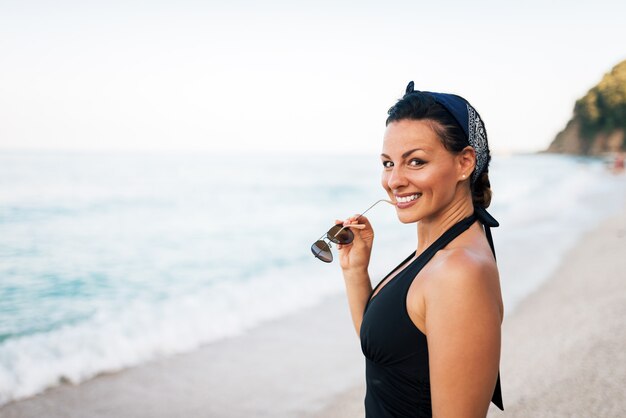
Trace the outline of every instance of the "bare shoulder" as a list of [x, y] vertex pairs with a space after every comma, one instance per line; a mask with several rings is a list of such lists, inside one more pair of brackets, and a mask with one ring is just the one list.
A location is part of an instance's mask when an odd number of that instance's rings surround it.
[[436, 257], [434, 257], [428, 270], [428, 276], [437, 279], [429, 281], [438, 288], [441, 287], [446, 288], [450, 286], [467, 286], [471, 287], [476, 286], [488, 286], [498, 282], [499, 278], [497, 267], [495, 261], [491, 255], [468, 247], [456, 247], [449, 249], [444, 249], [438, 252]]
[[439, 252], [427, 271], [428, 285], [425, 289], [425, 298], [427, 303], [454, 303], [457, 307], [460, 303], [469, 309], [474, 309], [480, 306], [485, 307], [489, 306], [496, 307], [502, 316], [503, 312], [498, 270], [495, 261], [490, 253], [467, 247], [456, 247], [449, 249], [445, 249]]

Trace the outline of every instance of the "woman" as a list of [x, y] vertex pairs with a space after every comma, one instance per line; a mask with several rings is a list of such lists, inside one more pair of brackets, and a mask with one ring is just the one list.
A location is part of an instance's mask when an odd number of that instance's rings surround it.
[[489, 227], [499, 225], [484, 209], [489, 206], [491, 195], [488, 173], [489, 153], [484, 125], [475, 110], [462, 97], [446, 94], [414, 91], [411, 81], [404, 96], [389, 110], [381, 157], [383, 168], [382, 185], [396, 206], [397, 215], [402, 223], [417, 223], [417, 249], [372, 289], [367, 270], [374, 237], [373, 229], [366, 217], [356, 215], [343, 221], [355, 234], [353, 243], [338, 246], [351, 314], [366, 360], [366, 377], [367, 389], [365, 404], [367, 417], [485, 417], [491, 400], [503, 410], [499, 382], [500, 331], [503, 309], [498, 271]]

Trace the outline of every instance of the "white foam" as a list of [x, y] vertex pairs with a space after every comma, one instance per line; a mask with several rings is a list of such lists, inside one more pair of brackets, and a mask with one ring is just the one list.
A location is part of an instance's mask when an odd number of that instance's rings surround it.
[[156, 303], [140, 301], [97, 315], [88, 321], [75, 325], [67, 325], [53, 331], [10, 339], [0, 345], [0, 404], [33, 395], [64, 380], [77, 383], [103, 372], [113, 372], [163, 356], [190, 351], [209, 342], [237, 335], [258, 324], [318, 303], [324, 296], [339, 292], [343, 285], [337, 271], [330, 273], [320, 264], [313, 264], [304, 275], [301, 266], [270, 271], [249, 281], [220, 282], [197, 293]]

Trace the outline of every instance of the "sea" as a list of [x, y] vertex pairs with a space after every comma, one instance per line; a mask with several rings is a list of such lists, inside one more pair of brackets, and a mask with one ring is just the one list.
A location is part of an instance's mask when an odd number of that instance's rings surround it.
[[[360, 212], [385, 195], [380, 183], [381, 164], [377, 155], [244, 154], [104, 152], [5, 152], [0, 153], [0, 405], [37, 394], [63, 382], [79, 383], [100, 373], [113, 372], [240, 335], [268, 321], [290, 315], [345, 292], [338, 262], [326, 264], [313, 257], [309, 247], [337, 220]], [[603, 159], [544, 154], [494, 155], [490, 168], [493, 198], [489, 211], [501, 224], [493, 232], [507, 314], [549, 277], [584, 233], [625, 206], [626, 176], [612, 174]], [[399, 223], [393, 207], [382, 202], [367, 213], [376, 233], [370, 272], [375, 283], [416, 248], [416, 225]]]

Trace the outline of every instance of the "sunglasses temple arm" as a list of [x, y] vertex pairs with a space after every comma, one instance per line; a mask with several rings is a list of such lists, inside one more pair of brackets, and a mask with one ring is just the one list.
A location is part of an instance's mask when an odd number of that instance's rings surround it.
[[379, 203], [382, 202], [386, 202], [390, 204], [395, 205], [395, 203], [389, 200], [385, 199], [380, 199], [374, 203], [359, 215], [356, 219], [357, 220], [367, 212]]
[[[395, 203], [389, 200], [385, 199], [381, 199], [377, 201], [370, 206], [357, 217], [356, 220], [357, 220], [375, 206], [379, 203], [384, 201], [390, 204], [395, 205]], [[343, 226], [333, 237], [335, 237], [342, 231], [346, 228], [347, 228], [347, 226]]]

